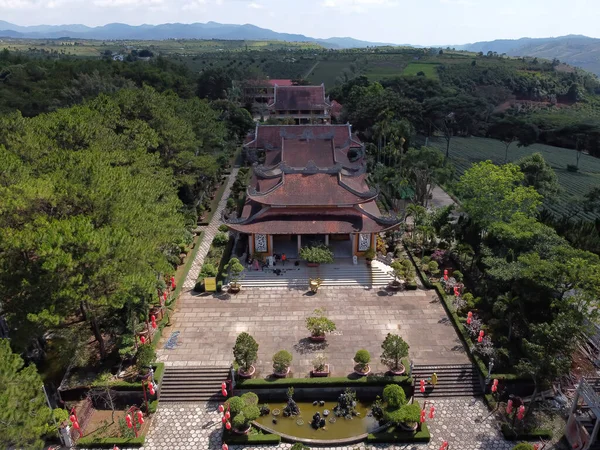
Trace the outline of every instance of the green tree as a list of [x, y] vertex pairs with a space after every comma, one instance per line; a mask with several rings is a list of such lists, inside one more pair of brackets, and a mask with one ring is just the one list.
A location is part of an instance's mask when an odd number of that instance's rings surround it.
[[24, 362], [20, 356], [13, 353], [7, 339], [0, 339], [0, 388], [0, 445], [4, 448], [15, 446], [19, 448], [42, 449], [44, 445], [42, 438], [51, 417], [51, 412], [46, 403], [42, 388], [42, 381], [35, 367], [31, 365], [24, 367]]
[[508, 162], [508, 152], [509, 148], [513, 142], [517, 142], [518, 147], [528, 146], [536, 142], [539, 137], [539, 131], [536, 126], [515, 117], [509, 116], [492, 124], [488, 131], [489, 135], [502, 141], [505, 146], [505, 155], [504, 162]]
[[553, 200], [561, 189], [559, 184], [557, 175], [550, 165], [546, 162], [541, 153], [537, 152], [522, 158], [516, 162], [524, 176], [523, 184], [527, 187], [532, 186], [544, 199]]
[[435, 187], [452, 179], [454, 172], [454, 167], [445, 161], [443, 156], [437, 149], [428, 147], [422, 147], [419, 149], [411, 149], [406, 153], [405, 162], [405, 172], [415, 192], [414, 201], [421, 206], [426, 207], [432, 192]]

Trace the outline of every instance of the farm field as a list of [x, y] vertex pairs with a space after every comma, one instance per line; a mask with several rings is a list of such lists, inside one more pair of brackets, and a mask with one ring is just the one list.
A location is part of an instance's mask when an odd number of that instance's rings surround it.
[[342, 72], [342, 70], [349, 67], [352, 61], [344, 60], [321, 60], [312, 71], [307, 78], [312, 84], [317, 85], [324, 83], [326, 87], [330, 88], [336, 85], [336, 79]]
[[[576, 154], [574, 150], [538, 144], [520, 148], [514, 144], [510, 147], [508, 158], [512, 163], [525, 156], [539, 151], [548, 163], [556, 172], [563, 191], [560, 193], [556, 203], [546, 203], [546, 207], [557, 215], [562, 215], [573, 212], [577, 205], [574, 200], [582, 198], [592, 187], [600, 185], [600, 159], [584, 154], [581, 157], [579, 165], [580, 171], [576, 173], [566, 171], [567, 164], [576, 164]], [[503, 143], [493, 139], [472, 137], [468, 138], [453, 137], [451, 141], [450, 152], [450, 157], [456, 168], [456, 174], [457, 178], [474, 163], [485, 160], [490, 160], [497, 164], [504, 164], [505, 147]], [[441, 137], [429, 138], [429, 146], [435, 147], [445, 153], [446, 145], [445, 139]], [[600, 214], [585, 213], [581, 208], [578, 217], [590, 220], [600, 218]], [[424, 139], [420, 138], [420, 143], [424, 144]]]
[[438, 79], [438, 75], [437, 71], [438, 63], [411, 63], [403, 70], [403, 75], [412, 75], [412, 76], [416, 75], [420, 72], [423, 72], [427, 78]]

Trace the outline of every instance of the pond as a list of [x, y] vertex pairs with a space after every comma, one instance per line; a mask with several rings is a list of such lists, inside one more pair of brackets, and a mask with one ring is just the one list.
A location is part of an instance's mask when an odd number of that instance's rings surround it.
[[[371, 432], [379, 426], [377, 420], [370, 416], [371, 402], [357, 402], [355, 409], [358, 415], [345, 417], [337, 417], [333, 411], [338, 403], [334, 401], [327, 401], [322, 404], [314, 405], [310, 402], [296, 402], [301, 414], [284, 418], [283, 412], [286, 402], [273, 402], [269, 404], [271, 410], [269, 414], [259, 417], [256, 422], [276, 432], [300, 438], [320, 440], [333, 440], [349, 438]], [[325, 424], [323, 428], [316, 429], [311, 426], [314, 414], [318, 412], [325, 420]], [[327, 417], [323, 417], [326, 410], [330, 412]], [[277, 416], [277, 411], [281, 412]], [[274, 419], [278, 423], [273, 423]]]

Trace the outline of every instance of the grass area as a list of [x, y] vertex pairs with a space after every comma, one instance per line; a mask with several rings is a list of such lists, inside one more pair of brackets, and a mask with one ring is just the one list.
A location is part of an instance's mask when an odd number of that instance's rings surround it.
[[423, 72], [427, 78], [439, 79], [438, 78], [437, 68], [439, 64], [435, 63], [410, 63], [404, 70], [402, 74], [410, 76], [415, 75], [421, 72]]
[[[580, 199], [593, 187], [600, 185], [600, 159], [584, 154], [580, 157], [579, 172], [568, 172], [567, 164], [576, 165], [576, 154], [574, 150], [540, 144], [520, 148], [514, 143], [509, 149], [508, 156], [508, 162], [514, 162], [525, 156], [539, 151], [551, 167], [555, 170], [560, 184], [563, 189], [554, 203], [546, 202], [545, 206], [557, 215], [569, 214], [574, 211], [579, 211], [579, 217], [589, 220], [600, 218], [600, 214], [584, 213], [575, 200]], [[450, 157], [456, 168], [456, 178], [460, 177], [472, 164], [489, 159], [496, 164], [504, 164], [505, 146], [501, 141], [492, 139], [475, 137], [467, 138], [454, 137], [451, 141], [450, 150]], [[442, 137], [429, 138], [429, 145], [445, 152], [446, 142]]]
[[336, 78], [341, 74], [343, 69], [348, 68], [351, 62], [347, 60], [322, 60], [311, 73], [308, 78], [311, 84], [318, 85], [325, 82], [325, 86], [329, 88], [335, 86]]

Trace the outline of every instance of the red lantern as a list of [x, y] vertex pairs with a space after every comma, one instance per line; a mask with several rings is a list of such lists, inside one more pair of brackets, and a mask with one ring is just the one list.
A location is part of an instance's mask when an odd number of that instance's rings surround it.
[[118, 446], [117, 448], [116, 444], [113, 448], [113, 450], [120, 450]]
[[141, 344], [145, 344], [146, 342], [146, 338], [143, 336], [141, 336], [140, 339]]
[[228, 393], [226, 389], [222, 389], [222, 395], [225, 397], [227, 397]]
[[426, 422], [425, 421], [425, 414], [426, 414], [424, 410], [421, 410], [420, 421], [422, 423]]
[[230, 419], [231, 416], [229, 411], [226, 411], [225, 413], [225, 417], [226, 419]]
[[228, 446], [227, 444], [223, 444], [222, 446], [222, 450], [228, 450]]
[[163, 298], [165, 302], [167, 299], [167, 292], [165, 292], [167, 291], [163, 292]]
[[444, 272], [443, 272], [446, 277], [448, 274], [448, 269], [444, 269]]
[[506, 411], [507, 414], [511, 414], [513, 410], [513, 402], [512, 400], [508, 400], [507, 404]]
[[148, 386], [149, 391], [150, 395], [155, 395], [155, 389], [153, 384], [151, 382]]
[[70, 415], [69, 419], [71, 423], [73, 423], [77, 421], [77, 420], [75, 415]]
[[533, 450], [539, 450], [539, 444], [534, 444], [533, 446]]
[[519, 420], [523, 420], [525, 412], [525, 408], [522, 404], [518, 409], [517, 417]]
[[480, 335], [477, 340], [479, 342], [477, 343], [482, 343], [483, 339], [482, 335], [481, 337]]
[[435, 407], [433, 406], [431, 406], [429, 413], [429, 418], [432, 419], [434, 418], [435, 411]]
[[225, 425], [226, 429], [229, 430], [231, 429], [231, 423], [227, 421]]
[[171, 280], [170, 278], [171, 284], [171, 288], [174, 289], [176, 288], [176, 285], [174, 276], [171, 276]]
[[492, 394], [493, 393], [497, 392], [497, 385], [492, 385], [491, 390]]
[[141, 425], [142, 424], [144, 423], [143, 414], [141, 411], [137, 411], [137, 415], [138, 421]]
[[470, 325], [472, 321], [472, 317], [467, 317], [466, 323], [469, 325]]
[[224, 412], [224, 408], [225, 409], [223, 404], [220, 404], [218, 408], [219, 412], [222, 413]]
[[460, 292], [459, 293], [459, 289], [456, 285], [454, 288], [454, 294], [457, 298], [459, 296]]
[[446, 450], [448, 447], [448, 443], [447, 441], [443, 441], [442, 446], [441, 444], [440, 450]]
[[132, 423], [132, 419], [130, 415], [128, 414], [127, 414], [125, 419], [127, 424], [128, 428], [132, 428], [133, 424]]
[[74, 429], [79, 430], [80, 428], [80, 426], [78, 422], [76, 421], [74, 422], [73, 423], [73, 427]]
[[227, 421], [227, 419], [224, 415], [222, 418], [222, 422], [224, 425]]
[[485, 333], [484, 334], [484, 330], [480, 330], [479, 335], [480, 337], [484, 337]]
[[152, 322], [155, 322], [156, 321], [156, 317], [155, 315], [151, 315], [151, 316], [150, 318]]
[[423, 393], [425, 392], [425, 380], [421, 380], [420, 383], [420, 392]]
[[473, 315], [473, 314], [470, 310], [467, 315], [467, 317], [472, 317]]
[[227, 387], [226, 383], [224, 382], [222, 382], [221, 387], [222, 390], [226, 389]]
[[483, 330], [482, 329], [479, 333], [478, 342], [481, 343], [483, 339], [484, 335], [485, 334]]

